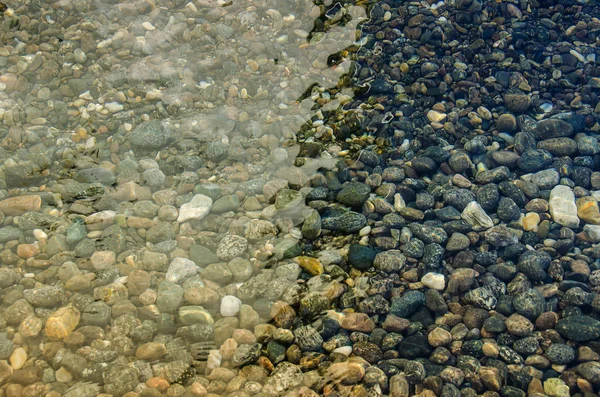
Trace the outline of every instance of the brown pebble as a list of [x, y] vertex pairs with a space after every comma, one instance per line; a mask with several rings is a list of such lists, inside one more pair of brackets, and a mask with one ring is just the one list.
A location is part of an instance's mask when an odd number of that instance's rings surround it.
[[10, 216], [16, 216], [21, 215], [27, 212], [36, 212], [40, 210], [42, 202], [41, 197], [37, 195], [29, 195], [27, 196], [21, 196], [8, 198], [0, 201], [0, 209], [5, 215]]
[[156, 389], [164, 393], [169, 387], [169, 383], [165, 378], [159, 377], [153, 377], [146, 381], [146, 385], [150, 388]]
[[528, 319], [521, 315], [517, 314], [513, 314], [505, 320], [506, 325], [509, 333], [518, 336], [527, 336], [532, 332], [534, 328], [532, 323]]
[[481, 367], [479, 371], [479, 375], [484, 385], [489, 389], [495, 391], [499, 391], [502, 386], [502, 379], [500, 373], [498, 369], [493, 367]]
[[39, 254], [41, 252], [40, 251], [39, 247], [35, 244], [19, 244], [17, 247], [17, 254], [20, 258], [27, 259], [35, 256]]
[[152, 361], [157, 360], [161, 358], [167, 353], [167, 349], [163, 343], [153, 342], [148, 342], [138, 347], [136, 351], [136, 358], [143, 360]]
[[428, 341], [431, 346], [436, 347], [441, 347], [446, 345], [452, 342], [452, 334], [448, 331], [441, 327], [437, 327], [428, 334]]
[[478, 328], [478, 329], [482, 328], [484, 321], [489, 317], [489, 313], [485, 310], [469, 306], [466, 311], [464, 315], [463, 321], [468, 329]]
[[382, 327], [385, 331], [392, 332], [402, 332], [410, 326], [410, 320], [389, 314], [386, 318], [383, 324], [382, 323]]
[[350, 331], [354, 331], [370, 333], [374, 330], [375, 324], [371, 318], [367, 314], [363, 313], [348, 313], [342, 321], [341, 326], [342, 328]]
[[537, 378], [532, 378], [528, 386], [528, 395], [530, 395], [535, 393], [542, 394], [543, 396], [544, 392], [543, 386], [541, 380]]
[[557, 314], [553, 312], [545, 312], [539, 315], [535, 323], [537, 329], [542, 330], [553, 329], [559, 319]]

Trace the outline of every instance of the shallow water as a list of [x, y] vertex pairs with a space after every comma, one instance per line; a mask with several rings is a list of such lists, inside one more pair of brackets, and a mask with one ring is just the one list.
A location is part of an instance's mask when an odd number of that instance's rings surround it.
[[[366, 21], [365, 5], [316, 5], [309, 1], [159, 1], [118, 2], [62, 1], [7, 2], [2, 23], [0, 102], [3, 168], [2, 205], [2, 337], [0, 381], [9, 395], [161, 395], [229, 394], [225, 387], [240, 367], [256, 362], [269, 340], [290, 342], [293, 338], [285, 313], [305, 294], [298, 264], [290, 259], [301, 253], [301, 224], [316, 211], [306, 206], [295, 189], [274, 196], [281, 189], [304, 187], [318, 171], [335, 169], [339, 146], [300, 146], [300, 142], [331, 141], [332, 129], [323, 119], [353, 98], [353, 90], [339, 83], [351, 70], [350, 50], [360, 48], [360, 24]], [[255, 395], [274, 364], [263, 357], [236, 387]], [[261, 392], [274, 396], [284, 390], [274, 381]]]

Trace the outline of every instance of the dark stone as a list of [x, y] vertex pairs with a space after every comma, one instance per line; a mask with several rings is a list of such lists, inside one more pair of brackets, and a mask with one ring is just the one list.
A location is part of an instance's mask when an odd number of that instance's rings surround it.
[[566, 365], [575, 360], [575, 351], [571, 346], [564, 344], [559, 343], [555, 343], [550, 346], [545, 352], [546, 357], [554, 364], [562, 365]]
[[498, 205], [500, 199], [500, 195], [497, 184], [488, 184], [478, 189], [476, 196], [476, 200], [486, 212], [494, 212]]
[[339, 202], [345, 205], [352, 207], [360, 207], [368, 198], [371, 192], [371, 188], [367, 185], [363, 183], [358, 182], [354, 182], [345, 185], [338, 193], [336, 199]]
[[347, 233], [353, 233], [358, 231], [364, 227], [367, 222], [366, 217], [362, 214], [337, 207], [336, 208], [330, 207], [325, 210], [322, 216], [322, 228], [334, 231], [341, 231]]
[[426, 245], [424, 249], [423, 262], [428, 269], [435, 269], [440, 267], [441, 265], [444, 254], [445, 251], [443, 247], [436, 243], [432, 243]]
[[544, 312], [545, 300], [542, 294], [538, 290], [534, 289], [530, 289], [522, 293], [516, 294], [513, 299], [513, 305], [516, 312], [531, 320], [535, 320], [540, 314]]
[[348, 260], [351, 266], [361, 270], [365, 270], [372, 266], [374, 260], [376, 256], [376, 252], [372, 248], [365, 246], [356, 244], [352, 244], [349, 249], [348, 256]]
[[419, 291], [406, 291], [402, 296], [398, 297], [392, 297], [391, 302], [390, 313], [400, 317], [406, 318], [416, 311], [418, 308], [426, 303], [425, 295]]
[[498, 216], [502, 221], [507, 222], [518, 219], [520, 215], [520, 209], [515, 202], [510, 198], [505, 197], [501, 198], [496, 212]]
[[536, 138], [544, 140], [545, 139], [564, 137], [570, 137], [573, 133], [573, 126], [565, 121], [555, 118], [549, 119], [540, 121], [535, 128], [534, 131]]
[[590, 341], [600, 337], [600, 321], [594, 319], [588, 316], [578, 315], [574, 315], [562, 319], [557, 322], [555, 329], [564, 337], [572, 341], [581, 342]]
[[532, 281], [543, 281], [547, 276], [546, 270], [547, 270], [550, 264], [551, 258], [546, 252], [531, 251], [527, 251], [519, 257], [517, 268], [522, 272]]
[[398, 352], [400, 357], [404, 358], [413, 359], [420, 357], [428, 357], [434, 349], [428, 344], [427, 336], [420, 334], [414, 334], [407, 337], [399, 343], [398, 348]]
[[540, 170], [545, 169], [552, 163], [552, 155], [547, 150], [535, 149], [527, 149], [521, 156], [517, 163], [518, 167], [525, 172], [536, 172]]
[[475, 196], [470, 190], [461, 188], [452, 188], [444, 193], [443, 198], [446, 205], [450, 205], [454, 207], [459, 211], [463, 211], [464, 209], [470, 202], [475, 200]]
[[438, 165], [436, 163], [432, 158], [428, 157], [419, 157], [412, 160], [412, 168], [420, 174], [429, 174], [434, 172], [438, 169]]

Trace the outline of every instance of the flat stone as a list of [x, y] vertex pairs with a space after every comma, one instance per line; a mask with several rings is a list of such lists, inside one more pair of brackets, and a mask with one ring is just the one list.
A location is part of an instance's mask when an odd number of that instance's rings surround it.
[[465, 208], [461, 214], [461, 217], [466, 221], [476, 230], [485, 230], [490, 228], [494, 226], [492, 219], [488, 216], [481, 206], [475, 201], [471, 201]]
[[0, 209], [5, 215], [12, 216], [18, 216], [23, 214], [27, 212], [35, 212], [39, 211], [41, 207], [42, 201], [41, 197], [37, 195], [30, 195], [26, 196], [21, 196], [8, 198], [0, 201]]
[[554, 221], [563, 226], [570, 228], [578, 228], [580, 220], [577, 214], [577, 207], [575, 201], [575, 197], [572, 189], [563, 185], [558, 185], [551, 190], [549, 203], [550, 211]]
[[110, 251], [96, 251], [91, 256], [90, 260], [95, 269], [98, 270], [108, 269], [116, 263], [116, 256], [114, 252]]
[[179, 257], [175, 257], [171, 262], [165, 276], [165, 280], [175, 283], [180, 283], [184, 281], [189, 278], [194, 277], [198, 272], [199, 268], [192, 260], [185, 258]]
[[194, 219], [199, 220], [204, 218], [210, 211], [212, 207], [212, 199], [209, 197], [201, 194], [197, 194], [187, 203], [183, 204], [180, 208], [179, 215], [177, 221], [181, 223], [189, 220]]
[[593, 340], [600, 337], [600, 321], [594, 319], [588, 316], [577, 315], [564, 318], [558, 321], [556, 325], [556, 330], [564, 337], [577, 342], [583, 342]]

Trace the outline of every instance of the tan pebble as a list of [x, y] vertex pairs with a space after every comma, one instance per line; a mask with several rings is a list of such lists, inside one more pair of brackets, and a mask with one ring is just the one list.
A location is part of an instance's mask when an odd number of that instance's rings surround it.
[[16, 216], [21, 215], [27, 212], [36, 212], [40, 210], [42, 201], [40, 196], [36, 195], [29, 195], [27, 196], [21, 196], [8, 198], [0, 201], [0, 209], [5, 215], [12, 216]]
[[366, 332], [368, 333], [372, 332], [375, 327], [375, 324], [371, 318], [367, 314], [363, 313], [348, 313], [342, 321], [341, 326], [344, 329], [352, 331]]
[[305, 256], [301, 256], [296, 258], [296, 263], [305, 271], [311, 275], [314, 276], [322, 274], [324, 272], [324, 268], [320, 261], [316, 258]]
[[593, 393], [593, 386], [590, 382], [585, 379], [581, 378], [577, 378], [577, 386], [581, 392], [588, 393]]
[[484, 385], [489, 389], [495, 391], [499, 391], [502, 386], [502, 381], [501, 376], [497, 368], [493, 367], [481, 367], [479, 371], [479, 375]]
[[40, 251], [39, 247], [35, 244], [19, 244], [17, 248], [17, 254], [20, 258], [27, 259], [33, 257], [38, 254], [40, 253]]
[[499, 354], [499, 350], [498, 346], [494, 343], [489, 342], [485, 342], [482, 347], [483, 352], [486, 357], [497, 358]]
[[207, 391], [205, 387], [203, 385], [198, 382], [194, 382], [190, 387], [190, 391], [194, 396], [203, 397], [207, 395]]
[[169, 387], [170, 386], [168, 381], [164, 378], [160, 377], [151, 377], [146, 383], [146, 384], [149, 388], [153, 388], [156, 389], [161, 392], [165, 392]]
[[55, 376], [57, 381], [62, 383], [66, 383], [71, 382], [73, 378], [71, 374], [68, 370], [63, 367], [61, 367], [55, 372]]
[[80, 320], [80, 312], [74, 307], [69, 306], [60, 308], [47, 319], [45, 333], [51, 339], [56, 340], [64, 338], [72, 332], [77, 326]]
[[152, 23], [145, 21], [147, 22], [143, 22], [142, 25], [143, 28], [148, 31], [153, 31], [157, 29], [151, 24]]
[[143, 360], [152, 361], [157, 360], [161, 358], [166, 354], [167, 350], [163, 343], [153, 342], [149, 342], [140, 346], [136, 351], [136, 357]]
[[544, 391], [541, 380], [537, 378], [533, 378], [529, 383], [528, 388], [528, 395], [536, 394], [542, 394], [545, 392]]
[[540, 217], [538, 213], [532, 212], [528, 212], [523, 219], [523, 229], [526, 231], [536, 231], [540, 222]]
[[30, 316], [23, 320], [19, 326], [19, 332], [22, 336], [26, 338], [33, 337], [37, 336], [40, 332], [42, 328], [43, 324], [41, 319], [40, 319], [34, 315], [30, 315]]
[[577, 214], [580, 219], [588, 223], [597, 225], [600, 224], [600, 209], [596, 200], [591, 197], [582, 197], [577, 200]]
[[472, 184], [467, 178], [460, 174], [455, 174], [452, 179], [452, 183], [457, 186], [460, 187], [465, 188], [469, 188]]
[[431, 122], [435, 122], [438, 123], [444, 120], [447, 116], [446, 114], [435, 110], [431, 110], [427, 113], [427, 117]]
[[20, 347], [19, 347], [14, 350], [9, 359], [12, 368], [15, 370], [21, 369], [23, 367], [27, 360], [27, 353], [24, 348]]

